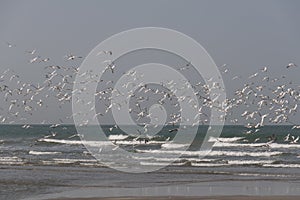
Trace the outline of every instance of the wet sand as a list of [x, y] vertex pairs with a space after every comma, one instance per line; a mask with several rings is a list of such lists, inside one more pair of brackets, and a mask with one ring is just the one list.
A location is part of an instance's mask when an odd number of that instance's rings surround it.
[[220, 196], [200, 197], [173, 197], [169, 196], [171, 197], [124, 197], [104, 198], [67, 198], [55, 199], [58, 200], [299, 200], [300, 196]]

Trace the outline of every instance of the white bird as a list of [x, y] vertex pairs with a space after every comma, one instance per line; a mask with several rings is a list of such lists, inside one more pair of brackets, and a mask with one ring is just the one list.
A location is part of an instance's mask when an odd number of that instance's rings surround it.
[[25, 124], [21, 127], [25, 129], [31, 128], [31, 125], [27, 124]]
[[55, 137], [57, 134], [57, 132], [53, 132], [51, 131], [49, 135], [45, 136], [44, 137], [44, 138]]
[[115, 67], [114, 62], [112, 62], [108, 60], [109, 61], [105, 61], [102, 63], [108, 62], [109, 62], [109, 63], [103, 71], [103, 73], [107, 71], [107, 70], [111, 70], [111, 73], [114, 73], [114, 69]]
[[34, 50], [30, 51], [26, 51], [26, 53], [28, 53], [32, 55], [35, 54], [36, 50], [35, 48]]
[[255, 77], [259, 74], [257, 73], [253, 74], [248, 77], [250, 79]]
[[295, 125], [291, 128], [294, 129], [300, 129], [300, 125]]
[[292, 112], [296, 112], [298, 104], [295, 104], [294, 107], [289, 110], [290, 115]]
[[267, 81], [268, 82], [269, 81], [269, 77], [267, 76], [266, 76], [261, 80], [263, 81]]
[[96, 56], [98, 56], [102, 54], [105, 54], [112, 55], [112, 51], [102, 51], [98, 52]]
[[231, 79], [234, 80], [241, 78], [238, 76], [235, 76]]
[[297, 67], [297, 65], [293, 63], [289, 63], [286, 67], [287, 68], [293, 67]]
[[76, 56], [72, 54], [69, 54], [65, 56], [66, 60], [68, 61], [73, 60], [77, 58], [82, 58], [82, 56]]
[[81, 136], [79, 134], [75, 134], [68, 137], [70, 139], [74, 137], [75, 137], [79, 136], [77, 137]]
[[20, 78], [18, 77], [20, 76], [15, 74], [11, 76], [9, 80], [10, 81], [12, 81], [13, 78]]
[[284, 141], [287, 142], [288, 142], [290, 137], [290, 133], [284, 137]]
[[40, 62], [47, 62], [51, 59], [50, 58], [47, 58], [40, 60]]
[[56, 128], [61, 125], [59, 124], [54, 124], [49, 127], [51, 128]]
[[6, 42], [6, 43], [9, 48], [13, 47], [17, 47], [16, 46], [15, 44], [12, 44], [8, 42]]
[[38, 61], [39, 57], [40, 56], [37, 56], [33, 58], [28, 62], [33, 63], [34, 63]]
[[299, 140], [299, 135], [296, 139], [293, 135], [292, 137], [291, 135], [292, 139], [290, 142], [292, 144], [296, 144]]
[[264, 69], [260, 70], [263, 72], [267, 72], [268, 68], [266, 66], [262, 68]]

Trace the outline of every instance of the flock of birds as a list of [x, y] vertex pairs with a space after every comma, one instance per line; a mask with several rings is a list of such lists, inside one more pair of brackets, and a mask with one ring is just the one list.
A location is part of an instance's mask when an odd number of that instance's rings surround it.
[[[28, 129], [32, 126], [25, 122], [31, 117], [40, 109], [53, 109], [49, 102], [56, 100], [59, 109], [65, 104], [70, 104], [72, 100], [72, 94], [78, 91], [73, 91], [73, 87], [75, 76], [87, 76], [90, 72], [79, 73], [79, 67], [76, 67], [71, 61], [83, 59], [83, 57], [69, 54], [64, 57], [66, 65], [50, 65], [51, 60], [37, 55], [38, 51], [36, 49], [23, 52], [28, 55], [28, 64], [40, 65], [44, 67], [45, 73], [44, 81], [36, 84], [22, 81], [21, 76], [14, 71], [9, 69], [2, 72], [0, 78], [0, 95], [3, 95], [4, 103], [5, 107], [1, 106], [0, 123], [5, 124], [21, 123], [24, 129]], [[298, 111], [298, 103], [300, 99], [299, 87], [283, 75], [280, 77], [272, 77], [268, 67], [263, 67], [256, 72], [243, 79], [246, 81], [241, 88], [236, 89], [232, 97], [226, 99], [224, 110], [226, 114], [225, 119], [232, 124], [244, 124], [246, 128], [245, 134], [254, 134], [259, 133], [260, 129], [267, 124], [288, 124], [292, 125], [292, 129], [300, 129], [300, 123], [292, 120]], [[144, 127], [145, 133], [149, 125], [149, 120], [150, 114], [145, 107], [145, 103], [149, 100], [149, 96], [154, 95], [160, 95], [157, 103], [164, 105], [167, 101], [171, 102], [176, 112], [168, 113], [168, 124], [175, 125], [182, 121], [179, 105], [175, 98], [169, 91], [156, 88], [152, 88], [145, 85], [140, 87], [139, 91], [140, 95], [132, 94], [127, 98], [134, 98], [135, 102], [128, 112], [135, 116], [137, 122]], [[218, 101], [218, 97], [210, 100], [209, 95], [212, 88], [219, 87], [218, 83], [211, 82], [207, 83], [201, 81], [196, 84], [192, 85], [195, 95], [199, 98], [201, 105], [195, 118], [200, 117], [197, 123], [204, 124], [209, 123], [209, 110], [214, 102]], [[95, 93], [96, 100], [103, 101], [104, 108], [100, 112], [96, 112], [96, 117], [103, 117], [111, 110], [113, 106], [122, 106], [122, 105], [111, 102], [111, 94], [116, 91], [112, 86], [114, 81], [110, 79], [105, 81], [101, 79], [98, 84], [102, 84], [101, 90]], [[113, 53], [112, 51], [104, 50], [97, 54], [97, 56], [104, 56], [109, 59], [102, 62], [107, 63], [107, 68], [102, 72], [109, 73], [113, 76], [118, 68], [109, 58]], [[56, 123], [49, 126], [54, 129], [73, 117], [81, 113], [75, 113], [65, 117], [67, 119], [61, 119]], [[284, 139], [285, 142], [294, 143], [298, 143], [299, 136], [288, 134]], [[288, 70], [297, 70], [297, 65], [292, 62], [282, 67]], [[131, 77], [141, 78], [141, 75], [132, 70], [124, 74]], [[223, 74], [229, 74], [230, 69], [226, 65], [218, 67]], [[188, 62], [185, 66], [181, 66], [176, 70], [181, 71], [189, 70], [192, 64]], [[183, 95], [182, 97], [177, 97], [177, 101], [192, 101]], [[7, 42], [7, 48], [16, 48], [16, 45]], [[169, 130], [170, 133], [178, 131], [175, 126]], [[242, 78], [240, 76], [232, 76], [232, 81]], [[119, 127], [114, 123], [109, 130]], [[269, 141], [275, 141], [276, 136], [272, 136]], [[130, 82], [122, 86], [129, 87]], [[45, 120], [40, 123], [49, 124]]]

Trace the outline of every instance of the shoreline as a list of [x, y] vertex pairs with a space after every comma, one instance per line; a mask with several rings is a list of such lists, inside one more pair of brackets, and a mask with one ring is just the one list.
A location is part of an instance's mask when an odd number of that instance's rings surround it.
[[119, 197], [93, 198], [65, 198], [51, 199], [54, 200], [299, 200], [300, 196], [214, 196], [198, 197], [178, 196], [162, 196], [160, 197]]

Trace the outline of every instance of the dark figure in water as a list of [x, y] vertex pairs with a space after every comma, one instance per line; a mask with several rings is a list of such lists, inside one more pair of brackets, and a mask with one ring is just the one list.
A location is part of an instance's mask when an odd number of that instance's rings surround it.
[[178, 128], [173, 128], [175, 129], [171, 129], [170, 128], [169, 133], [173, 132], [178, 131]]
[[272, 134], [272, 136], [269, 136], [267, 137], [269, 142], [276, 142], [277, 140], [277, 138], [275, 134]]

